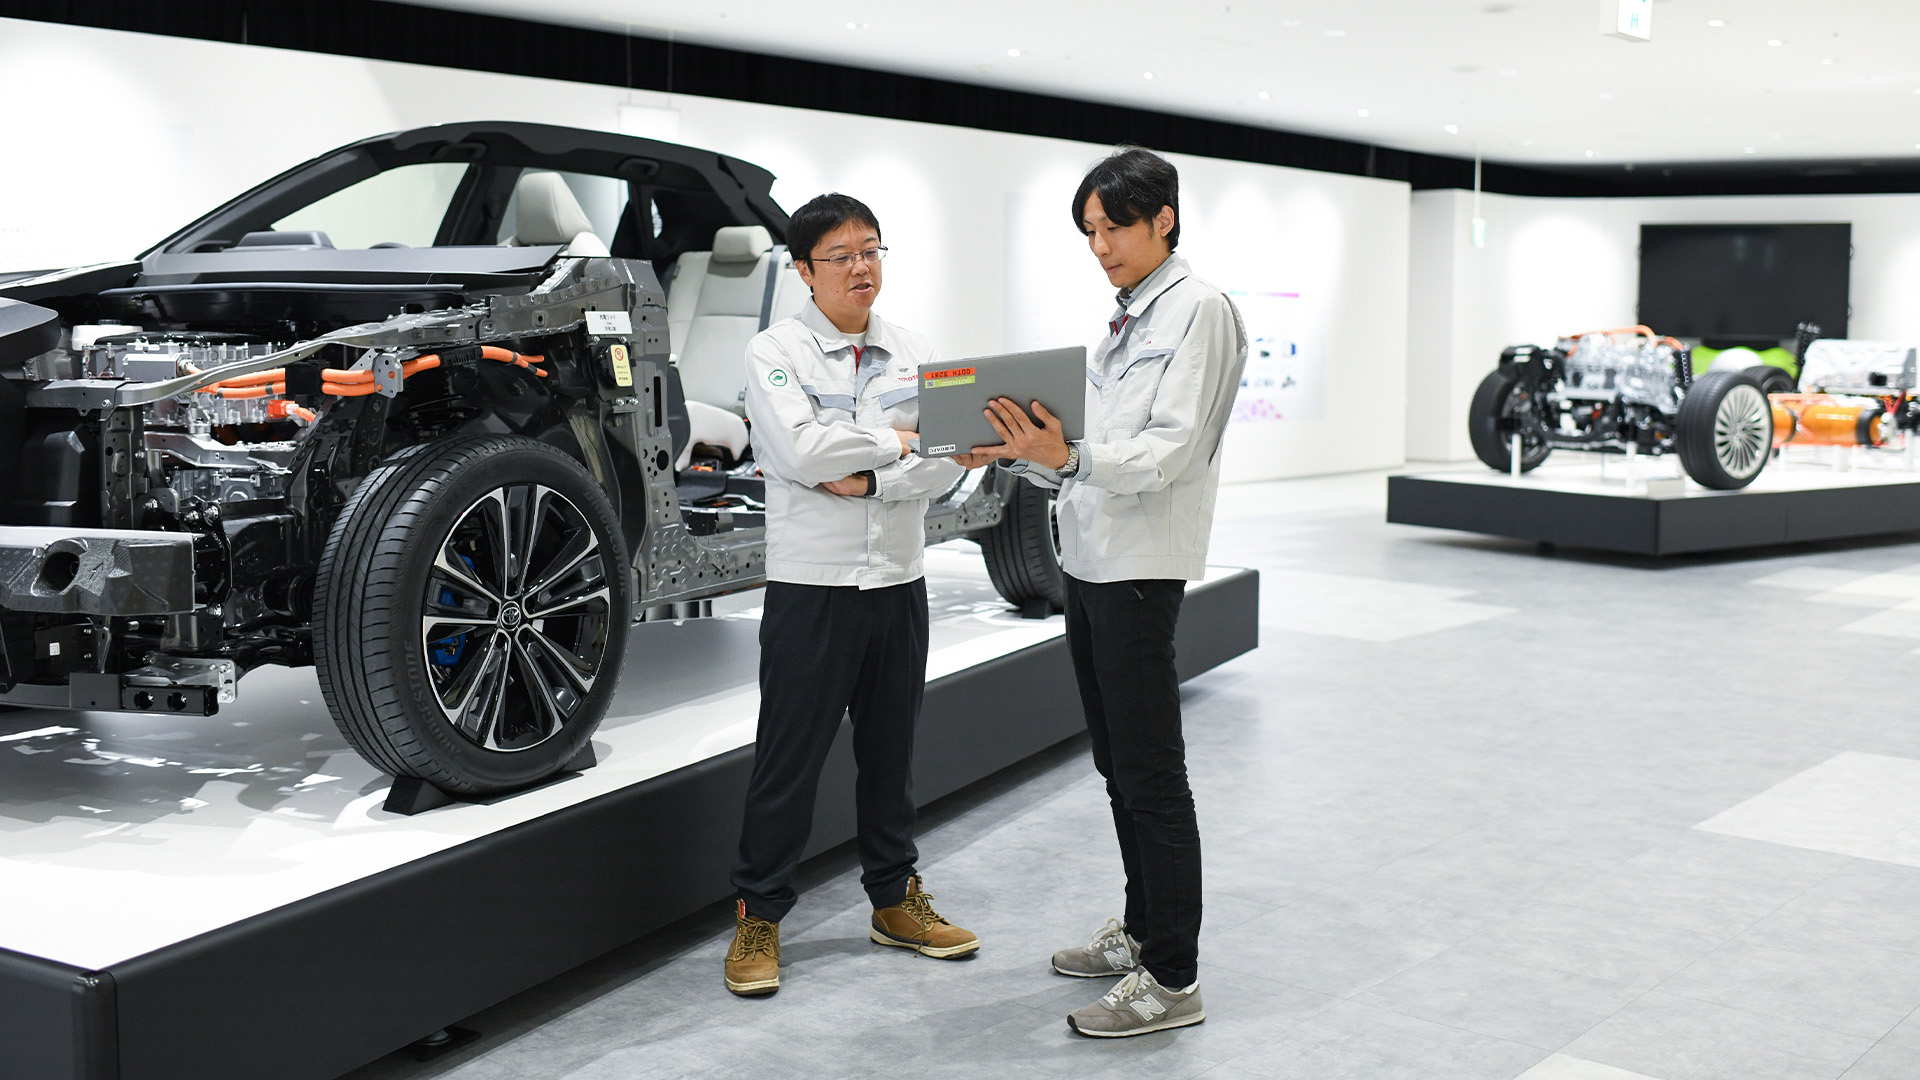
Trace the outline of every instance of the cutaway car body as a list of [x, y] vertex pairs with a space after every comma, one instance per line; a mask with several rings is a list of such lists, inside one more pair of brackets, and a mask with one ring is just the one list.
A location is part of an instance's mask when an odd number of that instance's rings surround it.
[[[786, 223], [765, 169], [716, 153], [642, 139], [531, 124], [475, 123], [413, 130], [358, 142], [305, 163], [222, 206], [130, 262], [0, 279], [0, 704], [212, 714], [259, 664], [316, 665], [328, 705], [352, 746], [384, 770], [460, 793], [494, 793], [536, 782], [577, 759], [608, 705], [631, 622], [764, 581], [764, 510], [741, 400], [746, 340], [806, 300], [781, 241]], [[1050, 505], [1043, 492], [992, 469], [972, 471], [927, 514], [927, 539], [979, 539], [995, 584], [1017, 606], [1047, 610], [1062, 599]]]

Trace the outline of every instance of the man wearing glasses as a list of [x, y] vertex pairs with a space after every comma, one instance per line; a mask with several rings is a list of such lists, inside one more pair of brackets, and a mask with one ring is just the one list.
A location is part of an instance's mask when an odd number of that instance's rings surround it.
[[793, 878], [812, 825], [819, 774], [844, 714], [851, 718], [862, 882], [873, 905], [870, 940], [944, 959], [975, 952], [978, 938], [935, 913], [917, 875], [910, 759], [925, 680], [929, 621], [923, 574], [924, 517], [929, 501], [960, 477], [957, 464], [916, 456], [918, 365], [936, 360], [930, 341], [884, 321], [871, 310], [881, 288], [883, 247], [875, 214], [857, 199], [835, 193], [814, 198], [791, 216], [787, 233], [798, 271], [814, 297], [800, 314], [769, 327], [748, 344], [746, 400], [755, 456], [766, 479], [767, 580], [760, 634], [760, 704], [754, 761], [732, 882], [738, 890], [736, 935], [723, 967], [727, 989], [745, 996], [778, 990], [779, 923], [797, 902]]

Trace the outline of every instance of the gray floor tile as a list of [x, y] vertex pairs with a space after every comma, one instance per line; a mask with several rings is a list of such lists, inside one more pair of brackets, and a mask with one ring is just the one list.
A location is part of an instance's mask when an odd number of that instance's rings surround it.
[[1885, 1034], [1920, 1005], [1920, 965], [1910, 957], [1865, 945], [1836, 945], [1815, 954], [1788, 951], [1736, 939], [1661, 984], [1659, 991], [1876, 1039]]
[[1627, 1069], [1664, 1080], [1831, 1080], [1852, 1065], [1873, 1043], [1871, 1039], [1656, 992], [1649, 993], [1565, 1048], [1566, 1054]]
[[1549, 968], [1532, 967], [1492, 957], [1471, 955], [1449, 950], [1355, 997], [1357, 1002], [1547, 1050], [1559, 1049], [1640, 996], [1636, 987]]
[[1350, 1002], [1335, 1007], [1235, 1057], [1214, 1072], [1205, 1074], [1210, 1078], [1259, 1077], [1292, 1080], [1510, 1080], [1546, 1056], [1543, 1050]]
[[1464, 955], [1495, 957], [1533, 967], [1550, 968], [1640, 989], [1653, 987], [1723, 943], [1724, 938], [1643, 918], [1620, 918], [1562, 904], [1540, 903], [1456, 947]]
[[1909, 1016], [1877, 1042], [1843, 1075], [1842, 1080], [1909, 1080], [1920, 1075], [1920, 1012]]
[[1215, 966], [1279, 981], [1345, 999], [1441, 952], [1446, 946], [1411, 933], [1396, 933], [1311, 913], [1295, 913], [1285, 909], [1263, 925], [1261, 933], [1237, 936], [1232, 948], [1212, 947], [1204, 955]]

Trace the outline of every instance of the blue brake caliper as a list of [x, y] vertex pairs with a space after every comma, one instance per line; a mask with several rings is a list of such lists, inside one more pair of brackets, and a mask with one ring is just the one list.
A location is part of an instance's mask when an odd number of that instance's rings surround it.
[[[466, 649], [468, 631], [463, 629], [455, 634], [430, 642], [429, 662], [436, 666], [450, 667], [458, 663]], [[460, 605], [452, 590], [443, 584], [436, 602], [444, 609], [458, 610]], [[463, 553], [457, 556], [470, 573], [474, 570], [472, 560]]]

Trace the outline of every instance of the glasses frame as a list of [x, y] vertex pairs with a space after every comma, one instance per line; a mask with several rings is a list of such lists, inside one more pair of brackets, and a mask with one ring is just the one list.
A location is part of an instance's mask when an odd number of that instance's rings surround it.
[[886, 245], [878, 245], [856, 252], [844, 252], [831, 256], [815, 257], [809, 256], [803, 259], [811, 265], [826, 263], [841, 271], [850, 271], [857, 262], [866, 261], [878, 264], [883, 261], [889, 249]]

